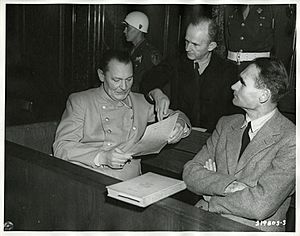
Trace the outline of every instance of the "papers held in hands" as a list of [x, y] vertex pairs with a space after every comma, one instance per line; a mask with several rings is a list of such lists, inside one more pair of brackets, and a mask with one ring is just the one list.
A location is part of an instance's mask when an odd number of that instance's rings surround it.
[[145, 207], [153, 203], [176, 193], [185, 189], [186, 187], [184, 181], [160, 175], [150, 172], [142, 175], [131, 179], [126, 181], [111, 185], [106, 187], [108, 191], [108, 196], [129, 203], [142, 207]]
[[167, 144], [168, 139], [175, 126], [178, 117], [178, 113], [175, 113], [175, 114], [159, 122], [157, 122], [148, 126], [147, 127], [144, 134], [140, 140], [130, 149], [126, 152], [128, 153], [132, 153], [132, 156], [134, 156], [152, 154], [159, 153], [163, 147]]

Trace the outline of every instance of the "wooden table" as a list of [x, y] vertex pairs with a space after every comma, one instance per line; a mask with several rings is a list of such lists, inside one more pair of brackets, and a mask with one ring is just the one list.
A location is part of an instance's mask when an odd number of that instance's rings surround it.
[[153, 204], [146, 208], [141, 208], [107, 197], [106, 186], [118, 182], [117, 180], [85, 168], [20, 145], [6, 141], [5, 146], [5, 186], [4, 205], [5, 209], [4, 220], [13, 222], [13, 230], [53, 230], [96, 230], [113, 231], [117, 230], [136, 231], [257, 231], [255, 229], [223, 217], [217, 214], [204, 211], [186, 203], [170, 197]]

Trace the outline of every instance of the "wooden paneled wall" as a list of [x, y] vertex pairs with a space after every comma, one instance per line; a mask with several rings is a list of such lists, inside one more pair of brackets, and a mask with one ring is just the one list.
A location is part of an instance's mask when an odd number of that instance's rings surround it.
[[[66, 99], [70, 93], [98, 86], [100, 83], [97, 77], [96, 70], [99, 66], [102, 53], [109, 48], [125, 48], [130, 46], [125, 40], [123, 33], [124, 28], [121, 23], [126, 14], [134, 10], [144, 11], [148, 16], [150, 21], [150, 29], [146, 37], [160, 50], [164, 57], [171, 55], [179, 49], [183, 50], [185, 29], [189, 17], [195, 14], [203, 14], [214, 17], [222, 29], [222, 6], [206, 5], [158, 5], [105, 4], [103, 5], [83, 4], [6, 4], [6, 88], [7, 108], [12, 107], [10, 99], [19, 99], [32, 102], [34, 115], [25, 121], [23, 117], [15, 117], [19, 112], [10, 113], [11, 109], [7, 109], [6, 118], [7, 125], [18, 123], [31, 122], [54, 119], [59, 119], [64, 108]], [[293, 95], [282, 105], [289, 110], [293, 110], [295, 106], [287, 107], [291, 104], [295, 104]], [[221, 35], [218, 49], [220, 54], [224, 53]], [[292, 89], [294, 93], [295, 81], [295, 75], [292, 75]]]
[[[176, 37], [176, 29], [178, 24], [176, 7], [157, 5], [103, 5], [45, 4], [41, 5], [21, 4], [6, 4], [7, 18], [7, 39], [6, 68], [7, 98], [16, 98], [32, 101], [37, 112], [37, 119], [46, 119], [50, 116], [55, 117], [60, 115], [64, 107], [66, 99], [70, 93], [87, 89], [99, 85], [96, 70], [99, 66], [100, 59], [103, 52], [110, 48], [125, 48], [131, 46], [125, 41], [123, 33], [124, 28], [121, 23], [127, 13], [133, 10], [141, 10], [148, 14], [152, 25], [147, 36], [165, 55], [177, 47], [177, 40], [171, 40]], [[177, 20], [174, 28], [173, 20]], [[164, 31], [166, 27], [170, 33]], [[8, 124], [10, 119], [7, 115]], [[10, 106], [9, 99], [7, 106]], [[158, 25], [163, 27], [155, 27]]]

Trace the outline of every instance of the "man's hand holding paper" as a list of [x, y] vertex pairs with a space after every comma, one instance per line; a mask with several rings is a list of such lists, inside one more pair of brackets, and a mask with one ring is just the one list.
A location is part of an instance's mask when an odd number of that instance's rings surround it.
[[128, 152], [135, 156], [140, 155], [145, 155], [150, 154], [157, 153], [168, 143], [174, 143], [179, 141], [183, 137], [188, 135], [189, 131], [188, 127], [184, 121], [178, 117], [179, 115], [178, 113], [174, 113], [174, 114], [165, 119], [161, 121], [148, 126], [147, 127], [143, 136], [136, 145], [133, 146]]
[[189, 129], [183, 120], [179, 119], [178, 119], [173, 130], [170, 135], [168, 140], [168, 144], [172, 144], [177, 143], [181, 139], [183, 135], [189, 131]]
[[106, 165], [107, 165], [112, 168], [117, 169], [123, 168], [124, 164], [133, 158], [132, 157], [130, 154], [126, 153], [125, 153], [121, 150], [118, 148], [113, 149], [108, 151], [105, 151], [105, 155], [104, 156], [106, 159]]

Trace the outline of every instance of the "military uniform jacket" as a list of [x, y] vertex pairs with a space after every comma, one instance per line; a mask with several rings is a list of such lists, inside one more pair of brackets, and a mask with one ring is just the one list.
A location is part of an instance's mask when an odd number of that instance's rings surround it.
[[235, 52], [270, 52], [272, 56], [279, 58], [284, 64], [288, 68], [293, 50], [295, 50], [293, 41], [295, 37], [295, 24], [296, 20], [295, 13], [295, 5], [280, 4], [274, 5], [250, 5], [250, 10], [246, 19], [244, 21], [242, 14], [235, 5], [226, 5], [224, 17], [224, 28], [225, 42], [227, 50]]
[[226, 42], [228, 50], [235, 52], [240, 52], [242, 49], [242, 52], [269, 52], [272, 50], [274, 43], [274, 13], [275, 13], [271, 5], [252, 5], [250, 9], [249, 13], [246, 19], [244, 20], [241, 12], [237, 8], [233, 8], [228, 11], [226, 18], [225, 34]]
[[[131, 130], [126, 140], [122, 140], [122, 124], [123, 120], [114, 104], [101, 86], [101, 87], [71, 94], [67, 102], [66, 107], [56, 133], [55, 141], [53, 145], [54, 154], [56, 157], [71, 161], [77, 164], [81, 163], [107, 175], [123, 180], [138, 176], [141, 172], [140, 163], [140, 159], [134, 159], [129, 163], [125, 164], [123, 169], [112, 169], [108, 166], [102, 167], [97, 167], [94, 162], [95, 156], [103, 151], [107, 151], [113, 149], [117, 146], [125, 152], [135, 144], [142, 136], [146, 128], [147, 123], [155, 120], [154, 110], [152, 105], [147, 102], [142, 94], [130, 93], [129, 96], [131, 100], [133, 113]], [[178, 111], [180, 120], [181, 118], [190, 126], [189, 120], [183, 113]]]
[[[217, 125], [216, 129], [203, 147], [195, 157], [184, 166], [183, 177], [188, 189], [197, 194], [202, 195], [212, 195], [208, 205], [208, 210], [211, 212], [220, 213], [227, 217], [240, 222], [265, 231], [284, 231], [286, 222], [286, 213], [290, 204], [291, 196], [295, 190], [296, 144], [295, 125], [285, 117], [277, 110], [271, 119], [267, 121], [250, 142], [246, 148], [238, 161], [243, 131], [242, 127], [245, 117], [239, 114], [221, 118]], [[234, 179], [247, 185], [245, 189], [233, 193], [225, 194], [225, 189]], [[208, 159], [212, 159], [216, 164], [217, 172], [209, 171], [203, 167], [205, 163]], [[264, 220], [270, 222], [274, 221], [276, 225], [259, 225]]]
[[140, 92], [140, 84], [143, 79], [144, 74], [152, 68], [153, 66], [158, 64], [161, 60], [161, 56], [160, 52], [145, 39], [136, 47], [132, 49], [131, 54], [131, 59], [133, 63], [134, 69], [134, 82], [132, 87], [132, 91], [135, 92]]

